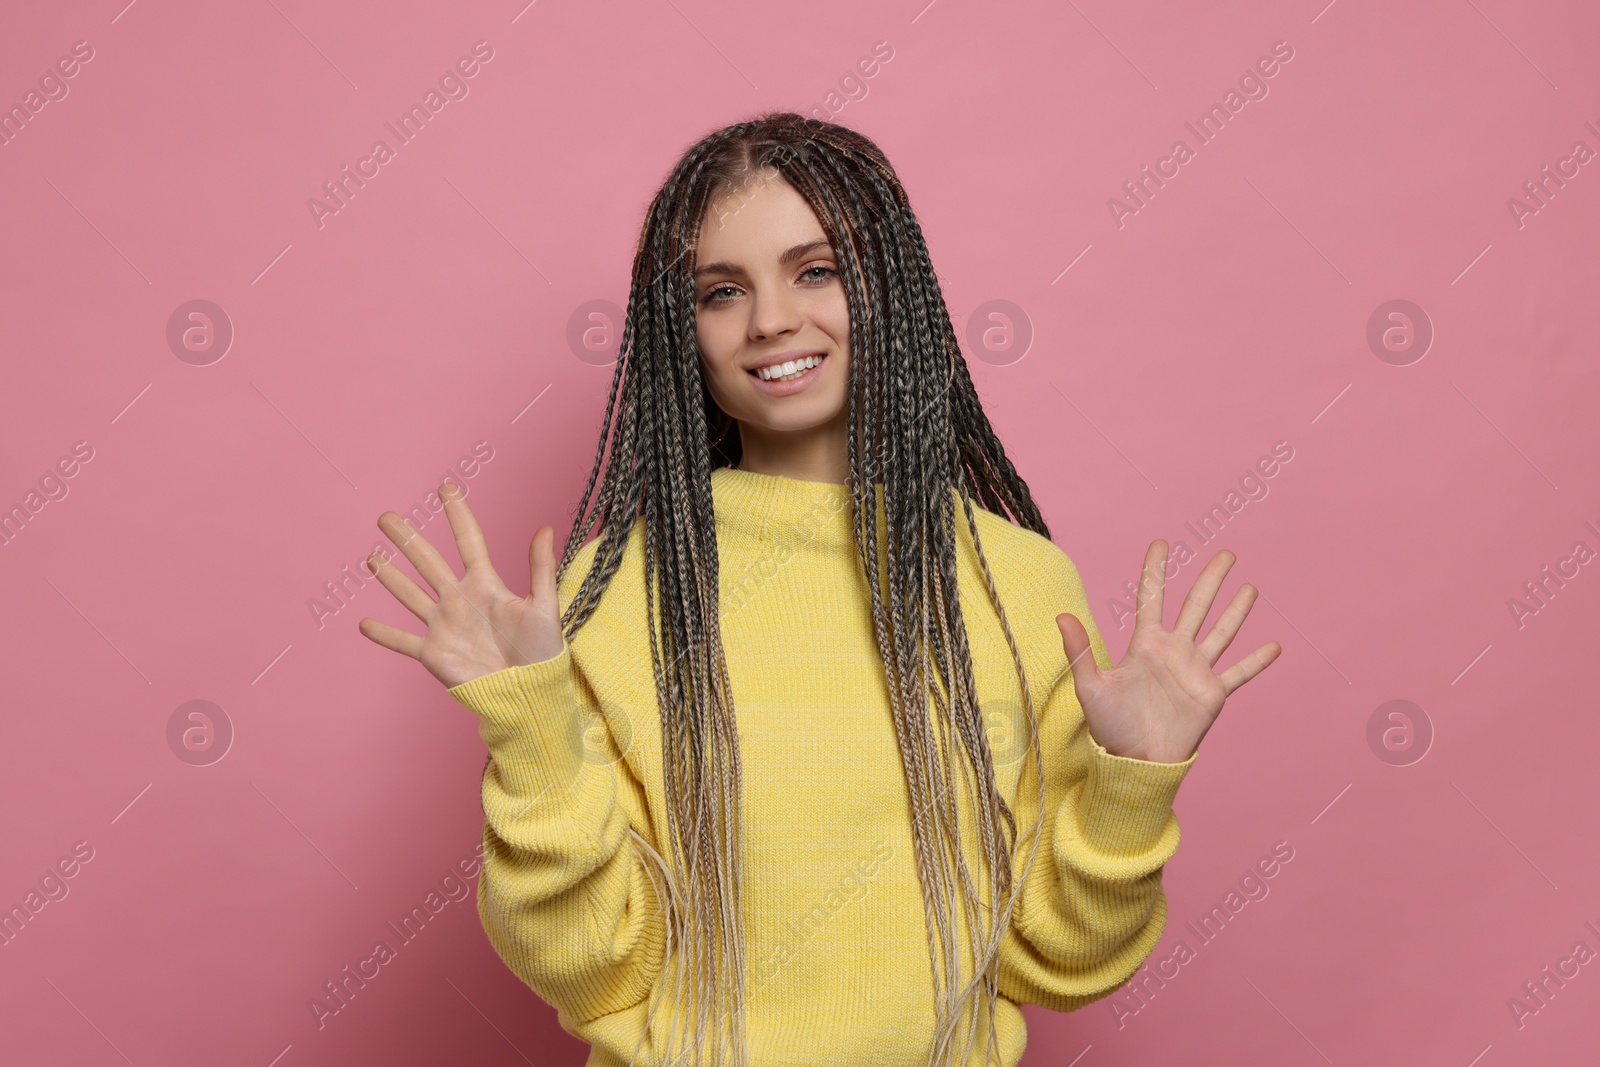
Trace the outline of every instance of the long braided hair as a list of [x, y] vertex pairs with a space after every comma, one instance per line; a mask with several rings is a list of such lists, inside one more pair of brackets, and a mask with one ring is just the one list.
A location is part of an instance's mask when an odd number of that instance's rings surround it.
[[[595, 559], [562, 616], [568, 641], [589, 618], [621, 561], [632, 526], [644, 518], [644, 570], [653, 666], [660, 708], [671, 864], [633, 832], [668, 914], [667, 968], [677, 962], [677, 1005], [689, 1004], [695, 1023], [688, 1059], [672, 1060], [673, 1026], [662, 1063], [722, 1064], [724, 1035], [735, 1067], [745, 1065], [745, 958], [739, 907], [740, 765], [737, 728], [719, 628], [717, 543], [710, 472], [741, 458], [738, 435], [705, 386], [697, 343], [693, 270], [700, 227], [710, 204], [759, 176], [779, 175], [809, 202], [840, 261], [850, 314], [848, 460], [859, 574], [867, 587], [910, 799], [915, 859], [923, 897], [938, 1023], [930, 1064], [966, 1063], [981, 1009], [988, 1012], [989, 1047], [997, 1054], [994, 1019], [999, 947], [1015, 900], [1012, 863], [1017, 820], [998, 791], [959, 603], [952, 490], [957, 494], [1017, 670], [1033, 749], [1038, 760], [1036, 718], [1019, 654], [979, 541], [971, 501], [1048, 538], [1047, 525], [985, 416], [969, 375], [920, 229], [903, 187], [880, 148], [858, 131], [788, 112], [771, 112], [706, 135], [683, 155], [650, 205], [635, 256], [626, 316], [596, 457], [557, 571], [561, 575], [600, 523]], [[951, 763], [952, 732], [959, 739], [988, 876], [988, 896], [981, 900], [960, 848]], [[972, 971], [964, 987], [951, 919], [956, 884], [974, 944]], [[708, 1018], [717, 1022], [711, 1059], [703, 1049]], [[971, 1013], [959, 1059], [953, 1046]]]

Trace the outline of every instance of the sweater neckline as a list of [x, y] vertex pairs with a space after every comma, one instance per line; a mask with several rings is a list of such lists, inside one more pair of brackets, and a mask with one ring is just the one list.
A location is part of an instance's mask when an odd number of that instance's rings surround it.
[[719, 466], [710, 473], [718, 532], [726, 531], [768, 541], [804, 539], [821, 546], [840, 548], [853, 545], [852, 502], [851, 486], [847, 483], [819, 482]]

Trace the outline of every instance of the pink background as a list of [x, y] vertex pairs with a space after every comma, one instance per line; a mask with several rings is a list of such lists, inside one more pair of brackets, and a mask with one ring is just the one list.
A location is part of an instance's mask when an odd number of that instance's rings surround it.
[[[878, 139], [910, 189], [963, 340], [991, 325], [985, 302], [1011, 301], [1034, 334], [1027, 353], [967, 343], [985, 406], [1084, 581], [1115, 658], [1129, 639], [1112, 606], [1156, 536], [1202, 553], [1169, 586], [1168, 624], [1203, 561], [1221, 546], [1239, 555], [1223, 595], [1250, 580], [1263, 596], [1226, 661], [1275, 638], [1281, 661], [1231, 699], [1177, 801], [1184, 841], [1165, 875], [1172, 918], [1152, 965], [1187, 938], [1194, 957], [1142, 1005], [1127, 992], [1068, 1016], [1031, 1008], [1028, 1064], [1547, 1064], [1588, 1062], [1600, 1040], [1600, 965], [1587, 963], [1519, 1026], [1507, 1002], [1600, 928], [1593, 670], [1600, 564], [1581, 565], [1520, 625], [1508, 602], [1581, 541], [1600, 550], [1596, 356], [1600, 162], [1589, 162], [1520, 227], [1507, 202], [1581, 140], [1600, 151], [1600, 17], [1576, 3], [957, 3], [817, 3], [762, 11], [711, 3], [211, 3], [114, 0], [11, 6], [0, 42], [0, 104], [18, 103], [82, 39], [94, 55], [0, 152], [5, 390], [0, 406], [0, 507], [64, 486], [0, 551], [7, 706], [0, 743], [0, 906], [14, 906], [81, 840], [94, 856], [0, 953], [5, 1062], [95, 1064], [582, 1064], [585, 1051], [494, 956], [469, 902], [452, 903], [320, 1031], [307, 1004], [473, 850], [481, 828], [476, 724], [421, 667], [359, 636], [362, 615], [418, 626], [373, 580], [319, 625], [308, 603], [381, 542], [376, 516], [410, 509], [482, 440], [493, 453], [465, 483], [508, 583], [526, 589], [528, 537], [546, 521], [563, 537], [592, 456], [612, 367], [567, 340], [573, 313], [590, 300], [622, 303], [643, 209], [681, 151], [709, 130], [777, 106], [828, 113]], [[467, 88], [320, 228], [306, 205], [479, 40], [494, 49]], [[1279, 40], [1294, 54], [1222, 131], [1119, 228], [1106, 202], [1156, 161]], [[236, 734], [223, 760], [195, 767], [168, 746], [168, 720], [190, 699], [219, 705]], [[195, 366], [168, 347], [168, 317], [195, 298], [219, 304], [235, 331], [224, 357]], [[1184, 932], [1281, 840], [1295, 855], [1208, 945]], [[1209, 546], [1186, 529], [1281, 440], [1294, 452]], [[1396, 298], [1421, 306], [1433, 344], [1381, 360], [1367, 341], [1368, 318]], [[1368, 745], [1368, 718], [1392, 699], [1414, 701], [1435, 735], [1425, 756]], [[829, 92], [880, 39], [894, 51], [853, 100]], [[94, 453], [65, 480], [47, 477], [80, 440]]]

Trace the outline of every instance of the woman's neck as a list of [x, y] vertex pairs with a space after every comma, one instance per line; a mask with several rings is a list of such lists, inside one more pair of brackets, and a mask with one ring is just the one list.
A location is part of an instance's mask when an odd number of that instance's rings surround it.
[[740, 470], [806, 481], [843, 485], [849, 482], [849, 473], [845, 417], [805, 430], [778, 433], [743, 423], [739, 426], [741, 455], [736, 465]]

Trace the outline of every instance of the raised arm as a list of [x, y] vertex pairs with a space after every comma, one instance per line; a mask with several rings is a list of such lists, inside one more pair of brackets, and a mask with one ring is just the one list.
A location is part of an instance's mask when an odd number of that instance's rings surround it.
[[[1077, 570], [1065, 555], [1051, 552], [1042, 577], [1062, 640], [1061, 673], [1051, 688], [1040, 723], [1039, 739], [1044, 766], [1044, 819], [1037, 851], [1001, 952], [1001, 986], [1011, 996], [1066, 1012], [1114, 991], [1134, 973], [1160, 937], [1167, 913], [1160, 872], [1177, 847], [1179, 832], [1171, 802], [1227, 696], [1275, 660], [1282, 647], [1270, 641], [1222, 673], [1212, 670], [1248, 614], [1256, 592], [1248, 583], [1239, 590], [1202, 641], [1194, 640], [1235, 557], [1219, 551], [1200, 573], [1170, 632], [1162, 623], [1167, 545], [1158, 539], [1147, 550], [1137, 596], [1137, 622], [1124, 660], [1113, 668], [1095, 624]], [[1030, 760], [1019, 783], [1018, 826], [1031, 826], [1040, 785]], [[1020, 868], [1032, 841], [1021, 841], [1017, 861]]]
[[557, 1010], [566, 1029], [644, 1001], [661, 972], [665, 954], [666, 923], [650, 870], [629, 832], [634, 823], [623, 794], [642, 797], [585, 679], [566, 648], [551, 660], [505, 669], [449, 689], [451, 696], [480, 716], [480, 733], [490, 751], [482, 782], [486, 850], [477, 900], [481, 921], [496, 951], [509, 968]]
[[522, 598], [510, 591], [493, 568], [481, 529], [457, 486], [447, 483], [439, 489], [465, 572], [458, 578], [440, 552], [395, 512], [384, 512], [378, 523], [434, 592], [432, 597], [380, 552], [369, 559], [377, 579], [428, 628], [421, 636], [366, 617], [359, 630], [374, 642], [420, 661], [462, 705], [477, 713], [489, 754], [482, 781], [486, 855], [478, 898], [480, 917], [495, 948], [513, 972], [556, 1008], [566, 1029], [642, 1002], [663, 966], [666, 924], [641, 848], [653, 852], [653, 843], [635, 835], [634, 824], [644, 825], [642, 791], [623, 763], [610, 728], [562, 635], [559, 592], [570, 592], [593, 556], [591, 545], [579, 552], [558, 592], [551, 527], [540, 527], [530, 545], [530, 593]]
[[[1111, 993], [1136, 972], [1161, 935], [1167, 913], [1160, 872], [1178, 845], [1179, 829], [1172, 802], [1194, 758], [1172, 765], [1114, 756], [1096, 742], [1086, 724], [1064, 651], [1056, 662], [1060, 674], [1044, 694], [1033, 692], [1044, 766], [1044, 812], [1038, 847], [1000, 949], [1000, 990], [1012, 999], [1066, 1013]], [[1061, 554], [1042, 578], [1055, 593], [1058, 612], [1070, 612], [1084, 622], [1094, 659], [1105, 669], [1112, 665], [1093, 620], [1075, 566]], [[1029, 755], [1019, 783], [1016, 810], [1019, 833], [1026, 833], [1039, 809], [1037, 766]], [[1032, 841], [1022, 840], [1013, 867], [1020, 878]]]

